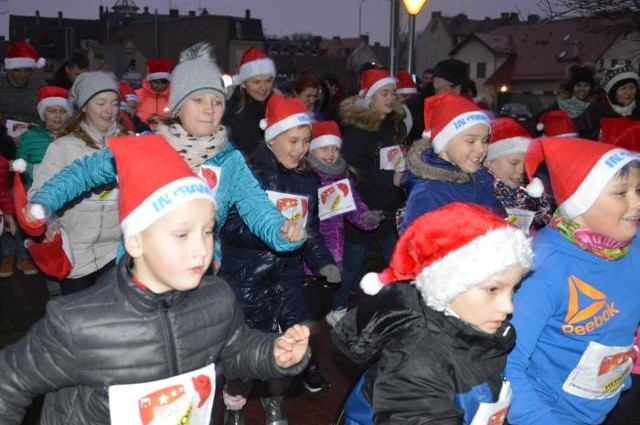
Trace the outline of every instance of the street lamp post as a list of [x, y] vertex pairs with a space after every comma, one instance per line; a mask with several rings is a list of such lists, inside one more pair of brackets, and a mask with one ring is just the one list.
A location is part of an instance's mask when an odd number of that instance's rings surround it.
[[407, 65], [407, 69], [410, 73], [414, 73], [414, 55], [415, 33], [415, 27], [416, 15], [420, 13], [421, 9], [425, 6], [428, 0], [403, 0], [404, 5], [409, 15], [409, 29], [408, 27], [409, 35], [408, 54]]
[[359, 28], [358, 36], [359, 38], [362, 34], [362, 4], [368, 0], [360, 0], [359, 7], [359, 13], [358, 30]]

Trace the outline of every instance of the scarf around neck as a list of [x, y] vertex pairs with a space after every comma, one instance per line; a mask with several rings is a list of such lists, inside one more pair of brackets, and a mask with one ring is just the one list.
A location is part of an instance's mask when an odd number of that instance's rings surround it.
[[636, 106], [636, 102], [635, 99], [632, 103], [627, 106], [623, 106], [617, 105], [612, 102], [610, 102], [612, 109], [618, 114], [624, 117], [630, 116], [633, 112]]
[[567, 99], [557, 98], [557, 102], [560, 109], [566, 111], [570, 118], [574, 119], [581, 115], [584, 111], [589, 105], [589, 102], [585, 102], [579, 99], [578, 100], [575, 96]]
[[345, 160], [340, 156], [333, 164], [329, 165], [322, 162], [318, 159], [313, 156], [314, 155], [308, 154], [308, 160], [312, 169], [327, 175], [333, 176], [337, 176], [341, 175], [345, 173], [347, 169], [347, 164]]
[[197, 137], [187, 133], [185, 129], [179, 124], [173, 124], [169, 125], [158, 125], [157, 133], [165, 137], [169, 144], [176, 150], [189, 166], [193, 170], [195, 170], [209, 159], [218, 154], [226, 144], [227, 140], [227, 133], [224, 126], [219, 126], [216, 132], [211, 135], [201, 137]]
[[587, 228], [581, 228], [579, 224], [572, 220], [561, 215], [557, 209], [549, 225], [558, 231], [564, 237], [575, 244], [582, 249], [590, 252], [599, 257], [609, 260], [617, 260], [627, 255], [630, 249], [631, 241], [622, 242], [597, 233]]

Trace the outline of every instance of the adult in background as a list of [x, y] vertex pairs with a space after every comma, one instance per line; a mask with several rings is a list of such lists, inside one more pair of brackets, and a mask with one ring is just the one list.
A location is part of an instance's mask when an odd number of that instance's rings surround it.
[[309, 115], [313, 121], [322, 121], [322, 116], [317, 107], [317, 102], [319, 98], [319, 91], [320, 87], [319, 80], [312, 74], [308, 72], [304, 72], [299, 75], [294, 85], [294, 92], [296, 97], [307, 107]]
[[329, 120], [338, 121], [339, 117], [339, 106], [345, 96], [338, 77], [335, 73], [325, 73], [320, 78], [320, 83], [322, 94], [322, 98], [320, 106], [320, 112], [325, 120]]
[[264, 142], [264, 131], [260, 127], [260, 120], [264, 118], [267, 102], [273, 92], [276, 73], [275, 63], [262, 51], [255, 47], [250, 47], [242, 54], [237, 75], [233, 76], [234, 82], [238, 86], [227, 104], [223, 120], [224, 124], [229, 128], [230, 138], [236, 146], [246, 157], [250, 157], [256, 148]]
[[599, 85], [603, 91], [598, 99], [591, 103], [577, 119], [576, 124], [579, 136], [593, 140], [599, 140], [601, 125], [601, 120], [612, 118], [628, 118], [636, 120], [640, 120], [640, 109], [637, 101], [640, 78], [636, 70], [631, 65], [621, 64], [606, 71]]
[[448, 59], [438, 62], [433, 70], [433, 93], [430, 94], [425, 91], [421, 91], [421, 95], [415, 96], [406, 102], [407, 107], [411, 111], [413, 126], [407, 137], [409, 143], [422, 138], [422, 134], [424, 130], [424, 99], [434, 94], [439, 94], [448, 93], [461, 95], [462, 91], [462, 86], [469, 82], [469, 67], [467, 63], [456, 59]]
[[69, 58], [69, 59], [60, 66], [54, 75], [53, 79], [49, 83], [49, 85], [60, 87], [69, 90], [78, 76], [83, 73], [89, 71], [90, 63], [88, 56], [84, 53], [80, 52], [74, 52]]
[[[47, 61], [40, 57], [35, 49], [31, 44], [23, 42], [12, 42], [5, 52], [4, 66], [6, 71], [4, 78], [0, 78], [0, 120], [5, 121], [9, 119], [26, 123], [38, 123], [40, 119], [37, 109], [37, 98], [39, 89], [47, 84], [43, 79], [32, 75], [34, 68], [42, 68]], [[12, 135], [11, 128], [8, 133]]]
[[168, 117], [168, 104], [170, 89], [170, 77], [173, 66], [173, 60], [169, 59], [154, 60], [150, 59], [147, 62], [148, 73], [142, 83], [142, 87], [136, 90], [135, 93], [138, 97], [138, 105], [136, 114], [144, 124], [148, 124], [150, 119], [154, 116]]

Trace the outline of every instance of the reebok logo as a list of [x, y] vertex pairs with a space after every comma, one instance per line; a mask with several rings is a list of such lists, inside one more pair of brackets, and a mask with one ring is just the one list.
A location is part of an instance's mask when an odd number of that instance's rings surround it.
[[568, 280], [569, 294], [569, 300], [567, 312], [562, 329], [563, 333], [567, 334], [584, 335], [589, 334], [607, 322], [620, 311], [615, 308], [614, 303], [608, 303], [607, 296], [603, 293], [575, 276], [570, 276]]

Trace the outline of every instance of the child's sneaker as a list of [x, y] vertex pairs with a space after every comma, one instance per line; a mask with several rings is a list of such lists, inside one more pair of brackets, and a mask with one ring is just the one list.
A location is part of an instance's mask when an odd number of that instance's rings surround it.
[[321, 370], [316, 367], [307, 373], [305, 375], [302, 380], [303, 385], [309, 392], [314, 393], [330, 388], [331, 384], [322, 372]]
[[333, 327], [344, 317], [347, 311], [346, 308], [338, 308], [338, 309], [330, 311], [325, 317], [325, 319], [330, 326]]
[[25, 275], [34, 275], [38, 273], [38, 270], [34, 264], [30, 259], [26, 258], [18, 258], [16, 265], [16, 268], [20, 270]]

